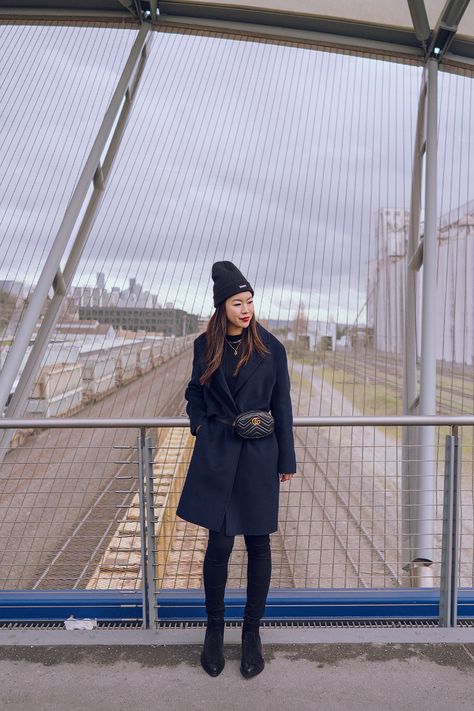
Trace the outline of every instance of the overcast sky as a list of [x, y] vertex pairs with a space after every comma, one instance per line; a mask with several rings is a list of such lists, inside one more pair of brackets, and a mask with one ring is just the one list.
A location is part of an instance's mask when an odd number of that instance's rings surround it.
[[[236, 263], [255, 289], [255, 303], [260, 317], [290, 318], [302, 300], [312, 318], [353, 321], [365, 304], [368, 264], [374, 256], [377, 209], [388, 207], [408, 209], [415, 120], [421, 69], [396, 63], [262, 43], [155, 33], [140, 88], [114, 168], [74, 284], [94, 286], [96, 272], [106, 273], [106, 287], [126, 288], [130, 276], [164, 301], [197, 313], [209, 314], [212, 309], [211, 267], [214, 260], [229, 259]], [[0, 85], [0, 138], [3, 156], [0, 167], [0, 278], [36, 281], [135, 35], [132, 31], [74, 28], [4, 27], [0, 29]], [[474, 198], [470, 166], [474, 165], [472, 134], [472, 79], [441, 73], [439, 213], [443, 214]]]

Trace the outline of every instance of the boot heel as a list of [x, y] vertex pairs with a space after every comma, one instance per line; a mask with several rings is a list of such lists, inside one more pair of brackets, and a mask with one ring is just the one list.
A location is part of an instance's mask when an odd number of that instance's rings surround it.
[[259, 632], [259, 623], [248, 624], [244, 619], [242, 631], [241, 663], [240, 668], [241, 674], [246, 678], [250, 678], [257, 675], [264, 669], [265, 663], [262, 653], [262, 645]]

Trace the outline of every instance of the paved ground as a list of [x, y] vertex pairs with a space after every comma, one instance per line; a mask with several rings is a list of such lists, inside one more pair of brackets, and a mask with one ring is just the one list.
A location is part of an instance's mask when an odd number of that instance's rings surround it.
[[168, 709], [172, 711], [228, 710], [293, 711], [322, 710], [367, 711], [472, 709], [474, 694], [474, 644], [458, 643], [415, 644], [411, 643], [382, 643], [284, 644], [264, 643], [266, 667], [260, 675], [248, 681], [239, 672], [240, 647], [234, 634], [226, 645], [226, 667], [218, 678], [210, 678], [201, 668], [199, 662], [200, 645], [82, 646], [0, 646], [0, 682], [2, 690], [2, 708], [14, 711], [44, 710], [81, 711], [94, 708], [118, 711], [133, 709]]

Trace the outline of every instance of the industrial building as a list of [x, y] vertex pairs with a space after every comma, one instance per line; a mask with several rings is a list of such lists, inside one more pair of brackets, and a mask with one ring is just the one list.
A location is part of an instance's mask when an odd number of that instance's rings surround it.
[[[436, 354], [437, 360], [473, 366], [474, 352], [474, 200], [442, 216], [439, 221], [437, 235], [437, 299], [433, 307], [438, 315]], [[402, 355], [404, 346], [406, 277], [407, 266], [407, 250], [410, 211], [393, 209], [381, 209], [377, 216], [375, 257], [370, 266], [368, 290], [368, 327], [373, 329], [375, 350], [394, 355]], [[417, 272], [416, 321], [421, 324], [421, 272]], [[418, 353], [421, 346], [421, 329], [417, 328]]]
[[92, 306], [88, 307], [79, 307], [79, 320], [95, 320], [103, 324], [110, 324], [116, 329], [122, 329], [134, 331], [143, 331], [159, 333], [166, 335], [182, 336], [192, 333], [198, 333], [198, 315], [188, 313], [181, 309], [126, 307], [111, 307]]

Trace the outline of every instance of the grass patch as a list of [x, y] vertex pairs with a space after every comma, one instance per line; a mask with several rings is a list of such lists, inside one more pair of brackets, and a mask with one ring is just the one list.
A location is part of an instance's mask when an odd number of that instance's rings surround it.
[[[396, 383], [393, 378], [385, 378], [382, 372], [379, 379], [362, 380], [351, 372], [335, 367], [326, 359], [322, 362], [318, 362], [312, 354], [292, 354], [292, 361], [314, 368], [316, 374], [345, 398], [361, 414], [367, 416], [394, 416], [402, 414], [402, 398], [401, 389], [397, 392]], [[460, 428], [461, 440], [461, 468], [463, 480], [472, 482], [474, 470], [474, 439], [472, 427]], [[445, 436], [450, 433], [450, 427], [441, 427], [437, 429], [438, 467], [438, 474], [442, 475], [444, 466], [444, 450]], [[400, 445], [402, 444], [402, 427], [377, 427], [379, 431], [384, 432]], [[453, 378], [452, 387], [462, 388], [464, 398], [469, 398], [472, 390], [469, 383], [464, 382], [459, 378]], [[438, 378], [438, 405], [451, 404], [451, 399], [445, 389], [441, 390], [441, 378]], [[375, 367], [373, 364], [368, 364], [368, 373], [373, 376]], [[461, 405], [457, 394], [456, 399], [452, 398], [452, 404], [457, 406]], [[446, 374], [442, 379], [446, 383]], [[321, 416], [329, 414], [321, 412]]]

